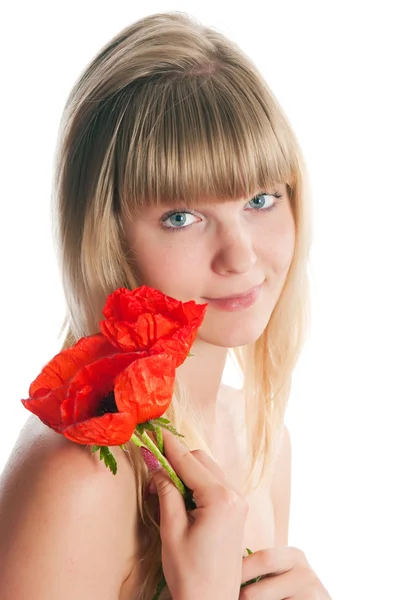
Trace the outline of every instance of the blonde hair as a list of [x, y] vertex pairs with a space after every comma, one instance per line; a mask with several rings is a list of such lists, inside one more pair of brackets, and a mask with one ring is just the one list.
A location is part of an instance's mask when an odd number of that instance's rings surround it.
[[[298, 142], [282, 109], [260, 73], [239, 47], [214, 28], [206, 27], [185, 13], [174, 11], [150, 15], [125, 28], [101, 49], [81, 74], [68, 97], [61, 121], [54, 166], [53, 204], [55, 241], [67, 308], [62, 331], [68, 328], [62, 349], [72, 346], [81, 337], [98, 332], [106, 296], [119, 287], [135, 288], [141, 284], [134, 273], [134, 257], [126, 242], [123, 224], [145, 206], [184, 200], [184, 204], [193, 205], [200, 199], [228, 200], [252, 197], [260, 189], [282, 182], [286, 183], [295, 223], [296, 237], [294, 255], [285, 284], [264, 332], [253, 344], [232, 349], [244, 374], [246, 401], [246, 420], [249, 460], [245, 491], [253, 490], [270, 472], [281, 437], [294, 368], [305, 340], [309, 324], [310, 293], [307, 269], [312, 233], [309, 184], [304, 160]], [[142, 583], [138, 600], [151, 599], [160, 576], [161, 542], [152, 507], [143, 500], [143, 488], [148, 480], [148, 473], [136, 446], [130, 442], [125, 446], [137, 481], [137, 494], [144, 551], [139, 561], [142, 571]], [[166, 415], [185, 436], [184, 441], [190, 449], [199, 447], [211, 454], [201, 423], [190, 407], [178, 376], [173, 398]], [[262, 468], [256, 483], [253, 478], [259, 463]]]

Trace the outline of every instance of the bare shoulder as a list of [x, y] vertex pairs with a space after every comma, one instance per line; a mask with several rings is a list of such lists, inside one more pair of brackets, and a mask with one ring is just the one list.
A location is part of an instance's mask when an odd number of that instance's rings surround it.
[[71, 442], [42, 424], [36, 416], [31, 415], [26, 422], [14, 447], [0, 479], [0, 586], [4, 600], [15, 598], [37, 600], [50, 597], [58, 599], [92, 597], [109, 600], [118, 598], [121, 585], [131, 570], [132, 556], [136, 553], [134, 531], [137, 515], [136, 485], [134, 475], [128, 459], [119, 447], [111, 448], [119, 466], [115, 477], [99, 459], [98, 454], [92, 455], [88, 447]]

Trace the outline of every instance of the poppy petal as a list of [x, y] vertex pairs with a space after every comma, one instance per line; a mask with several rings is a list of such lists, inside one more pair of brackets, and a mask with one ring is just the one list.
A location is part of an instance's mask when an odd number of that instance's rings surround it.
[[63, 422], [67, 426], [88, 420], [97, 416], [97, 413], [102, 401], [114, 388], [116, 378], [131, 362], [143, 357], [143, 352], [134, 352], [132, 353], [120, 353], [107, 356], [89, 364], [84, 367], [79, 371], [71, 382], [68, 389], [67, 396], [62, 403], [61, 408], [61, 414]]
[[34, 414], [39, 417], [42, 422], [56, 431], [60, 432], [62, 428], [62, 420], [60, 407], [66, 395], [67, 390], [67, 386], [65, 385], [49, 392], [48, 390], [44, 390], [44, 395], [21, 400], [24, 407]]
[[104, 308], [102, 312], [106, 319], [114, 319], [124, 321], [133, 321], [137, 319], [139, 315], [144, 312], [148, 312], [144, 302], [142, 300], [144, 290], [137, 288], [133, 290], [130, 290], [126, 288], [119, 288], [107, 297]]
[[180, 322], [184, 324], [189, 323], [192, 318], [199, 315], [201, 311], [208, 304], [200, 305], [192, 300], [184, 302], [163, 294], [160, 290], [143, 285], [133, 290], [121, 287], [108, 296], [103, 310], [103, 314], [106, 319], [112, 319], [131, 322], [136, 321], [140, 315], [145, 313], [156, 314], [162, 314], [172, 319]]
[[62, 351], [56, 355], [47, 363], [38, 376], [30, 385], [29, 392], [30, 397], [42, 396], [52, 390], [67, 383], [76, 373], [81, 368], [95, 359], [115, 351], [108, 340], [100, 333], [85, 338], [81, 338], [75, 345]]
[[123, 351], [148, 350], [156, 343], [158, 339], [168, 337], [174, 334], [180, 328], [180, 324], [161, 314], [154, 314], [146, 313], [139, 316], [136, 322], [119, 321], [114, 319], [100, 322], [101, 333], [113, 344]]
[[130, 440], [137, 424], [137, 422], [131, 412], [129, 413], [107, 413], [102, 416], [68, 426], [62, 431], [63, 435], [72, 441], [82, 444], [92, 444], [105, 446], [114, 446], [123, 444]]
[[[198, 330], [204, 319], [208, 304], [198, 304], [192, 300], [185, 303], [170, 297], [155, 289], [147, 286], [142, 286], [132, 291], [121, 287], [108, 297], [103, 313], [108, 320], [100, 322], [101, 333], [113, 344], [122, 351], [132, 351], [139, 348], [149, 350], [151, 354], [171, 351], [176, 358], [179, 366], [184, 361], [195, 338]], [[163, 344], [163, 340], [173, 340], [169, 343]], [[161, 339], [162, 343], [156, 345]]]
[[143, 358], [132, 363], [119, 375], [116, 381], [114, 391], [116, 403], [120, 412], [128, 412], [133, 411], [137, 418], [137, 422], [142, 423], [162, 416], [172, 401], [175, 379], [175, 362], [172, 356], [164, 354]]
[[197, 334], [197, 330], [192, 331], [188, 326], [179, 329], [170, 339], [159, 339], [150, 350], [150, 354], [165, 353], [172, 355], [175, 359], [177, 368], [183, 363], [187, 357]]

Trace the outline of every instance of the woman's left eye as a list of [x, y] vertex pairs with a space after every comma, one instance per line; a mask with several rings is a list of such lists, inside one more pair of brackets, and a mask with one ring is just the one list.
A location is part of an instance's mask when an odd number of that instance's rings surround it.
[[257, 210], [264, 210], [271, 211], [277, 206], [278, 202], [274, 201], [269, 207], [265, 207], [266, 203], [266, 197], [270, 198], [273, 197], [277, 198], [281, 198], [282, 195], [277, 193], [271, 194], [266, 193], [262, 193], [257, 195], [249, 201], [249, 203], [255, 203], [255, 205], [251, 207]]

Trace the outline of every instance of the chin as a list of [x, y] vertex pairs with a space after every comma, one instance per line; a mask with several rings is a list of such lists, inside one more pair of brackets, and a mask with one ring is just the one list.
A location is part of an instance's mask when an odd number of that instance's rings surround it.
[[229, 326], [219, 320], [219, 323], [204, 323], [198, 332], [198, 338], [207, 343], [216, 346], [228, 348], [238, 347], [253, 343], [261, 336], [265, 329], [268, 321], [256, 322], [249, 323], [235, 318], [235, 322]]

